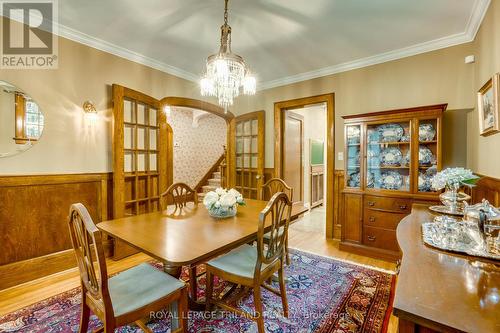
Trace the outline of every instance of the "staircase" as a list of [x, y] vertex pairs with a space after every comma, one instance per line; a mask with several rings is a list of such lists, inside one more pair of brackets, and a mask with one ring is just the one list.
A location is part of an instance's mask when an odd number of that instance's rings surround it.
[[221, 187], [221, 176], [220, 165], [218, 169], [218, 171], [213, 172], [211, 176], [207, 181], [205, 185], [201, 186], [201, 192], [198, 193], [199, 202], [203, 202], [204, 197], [207, 192], [214, 191], [216, 188]]

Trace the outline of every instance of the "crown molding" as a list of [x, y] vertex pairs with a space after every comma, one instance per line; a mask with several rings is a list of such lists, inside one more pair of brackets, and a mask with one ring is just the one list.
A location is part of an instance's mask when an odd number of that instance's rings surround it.
[[408, 57], [445, 48], [461, 44], [472, 42], [475, 38], [490, 4], [491, 0], [475, 0], [471, 14], [469, 18], [464, 32], [399, 49], [356, 60], [303, 73], [261, 83], [258, 90], [260, 91], [291, 84], [322, 77], [348, 71], [383, 63]]
[[117, 56], [158, 70], [184, 79], [195, 82], [199, 82], [199, 77], [194, 74], [176, 67], [149, 57], [95, 37], [86, 34], [58, 23], [58, 35], [65, 38], [91, 47]]

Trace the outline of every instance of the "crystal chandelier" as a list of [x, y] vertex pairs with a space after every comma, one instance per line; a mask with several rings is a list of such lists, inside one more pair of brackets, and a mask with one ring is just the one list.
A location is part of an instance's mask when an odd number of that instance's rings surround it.
[[208, 57], [206, 63], [206, 72], [200, 82], [202, 96], [214, 96], [218, 98], [218, 104], [225, 108], [226, 113], [229, 106], [233, 105], [233, 100], [240, 95], [241, 89], [245, 95], [253, 95], [256, 91], [256, 78], [251, 74], [242, 57], [231, 52], [231, 28], [228, 24], [228, 0], [225, 0], [224, 23], [221, 27], [221, 43], [219, 52]]

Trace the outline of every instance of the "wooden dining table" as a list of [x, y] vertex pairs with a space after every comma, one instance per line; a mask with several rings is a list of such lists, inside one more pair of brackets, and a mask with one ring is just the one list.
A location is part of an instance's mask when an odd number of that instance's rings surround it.
[[[115, 219], [102, 222], [97, 225], [100, 230], [114, 238], [118, 239], [163, 263], [165, 272], [175, 277], [180, 277], [183, 266], [188, 266], [190, 278], [190, 308], [195, 309], [201, 309], [202, 305], [197, 298], [197, 286], [196, 271], [197, 266], [232, 249], [256, 239], [260, 212], [267, 206], [267, 201], [246, 199], [246, 206], [239, 206], [236, 216], [223, 219], [217, 219], [210, 216], [206, 208], [201, 204], [189, 214], [179, 217], [171, 217], [161, 211], [145, 214]], [[299, 204], [292, 207], [292, 218], [296, 218], [308, 210], [305, 206]]]

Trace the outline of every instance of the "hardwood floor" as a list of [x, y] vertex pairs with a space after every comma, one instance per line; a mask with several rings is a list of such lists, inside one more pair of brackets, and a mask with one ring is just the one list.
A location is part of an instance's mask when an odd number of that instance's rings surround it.
[[[338, 241], [326, 239], [318, 225], [324, 222], [321, 214], [314, 214], [315, 218], [311, 218], [307, 216], [291, 225], [289, 233], [289, 245], [290, 247], [322, 255], [327, 256], [387, 270], [395, 270], [395, 264], [384, 261], [361, 256], [341, 251], [338, 248]], [[0, 291], [0, 316], [14, 311], [76, 287], [79, 286], [79, 274], [76, 268], [52, 275]], [[116, 273], [151, 259], [149, 256], [140, 253], [118, 261], [108, 260], [108, 270], [110, 274]], [[397, 333], [397, 317], [391, 316], [388, 333]]]

